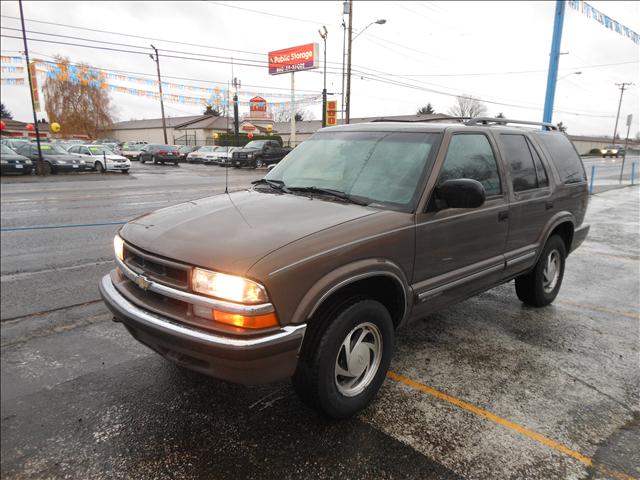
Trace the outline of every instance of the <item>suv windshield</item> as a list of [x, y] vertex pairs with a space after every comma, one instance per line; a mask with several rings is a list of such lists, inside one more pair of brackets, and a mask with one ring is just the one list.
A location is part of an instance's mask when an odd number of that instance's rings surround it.
[[252, 141], [245, 145], [244, 148], [252, 148], [261, 149], [264, 145], [267, 142], [263, 140], [261, 141]]
[[265, 178], [281, 183], [291, 189], [314, 187], [318, 189], [328, 189], [394, 208], [405, 210], [412, 206], [419, 194], [418, 188], [432, 159], [431, 153], [435, 151], [441, 134], [434, 133], [394, 132], [342, 132], [320, 132], [297, 147], [282, 160]]

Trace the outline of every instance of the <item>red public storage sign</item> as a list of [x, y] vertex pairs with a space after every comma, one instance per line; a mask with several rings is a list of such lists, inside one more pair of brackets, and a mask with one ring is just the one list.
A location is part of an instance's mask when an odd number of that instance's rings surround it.
[[317, 42], [304, 45], [298, 46], [276, 51], [269, 52], [268, 56], [269, 68], [269, 74], [274, 75], [318, 68], [319, 58], [319, 48]]

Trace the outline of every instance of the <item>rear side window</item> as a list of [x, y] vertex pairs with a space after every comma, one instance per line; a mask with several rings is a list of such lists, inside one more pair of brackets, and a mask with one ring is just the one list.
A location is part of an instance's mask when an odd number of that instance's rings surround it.
[[534, 147], [528, 139], [527, 141], [530, 150], [533, 157], [537, 178], [539, 188], [546, 187], [548, 186], [548, 178], [546, 170], [538, 153]]
[[537, 178], [536, 171], [530, 150], [524, 135], [500, 134], [503, 146], [503, 152], [511, 174], [514, 191], [518, 192], [537, 188]]
[[555, 165], [560, 177], [561, 182], [566, 184], [571, 183], [579, 183], [587, 180], [582, 163], [575, 149], [568, 138], [563, 134], [548, 132], [541, 132], [536, 135], [544, 147], [547, 151], [551, 160]]
[[494, 154], [490, 144], [486, 136], [482, 134], [460, 134], [452, 136], [438, 183], [454, 179], [466, 178], [479, 181], [484, 187], [486, 196], [499, 195], [501, 191], [500, 178]]

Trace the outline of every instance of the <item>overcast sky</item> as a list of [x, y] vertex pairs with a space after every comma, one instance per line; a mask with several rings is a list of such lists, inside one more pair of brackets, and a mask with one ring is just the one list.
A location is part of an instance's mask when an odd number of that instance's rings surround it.
[[[416, 109], [430, 101], [438, 112], [446, 112], [458, 94], [471, 94], [487, 102], [488, 113], [492, 116], [502, 112], [506, 117], [541, 121], [543, 108], [555, 2], [376, 2], [354, 1], [353, 24], [357, 32], [376, 19], [386, 19], [386, 25], [372, 25], [353, 42], [352, 117], [416, 113]], [[32, 38], [132, 49], [87, 41], [96, 40], [146, 47], [152, 42], [158, 49], [210, 55], [206, 59], [224, 63], [161, 58], [162, 72], [167, 81], [205, 87], [222, 86], [232, 78], [230, 57], [234, 57], [233, 73], [249, 91], [266, 91], [268, 101], [285, 101], [268, 93], [288, 94], [290, 75], [269, 76], [267, 67], [239, 65], [250, 60], [266, 61], [268, 51], [313, 42], [322, 43], [317, 28], [327, 25], [328, 91], [341, 93], [342, 36], [342, 1], [310, 2], [215, 2], [28, 2], [23, 3], [27, 19], [138, 36], [132, 37], [27, 21], [27, 30], [49, 34], [28, 34]], [[567, 6], [563, 33], [559, 77], [553, 122], [563, 122], [572, 134], [612, 134], [620, 92], [614, 83], [635, 82], [625, 93], [621, 111], [621, 124], [629, 113], [633, 113], [632, 137], [638, 130], [639, 104], [639, 48], [637, 44]], [[29, 46], [33, 58], [49, 59], [58, 53], [73, 61], [107, 69], [155, 75], [155, 65], [149, 56], [30, 41]], [[117, 120], [159, 118], [158, 102], [126, 94], [110, 93]], [[635, 31], [640, 33], [640, 2], [592, 1], [593, 7]], [[2, 86], [1, 99], [18, 120], [31, 121], [30, 105], [27, 86]], [[296, 87], [302, 93], [322, 92], [322, 69], [296, 73]], [[7, 17], [19, 17], [18, 2], [2, 1], [2, 35], [18, 35], [19, 21]], [[165, 103], [167, 115], [176, 116], [201, 113], [203, 107]], [[22, 40], [2, 38], [2, 55], [11, 55], [23, 50]], [[318, 119], [322, 116], [319, 104], [307, 108]], [[83, 40], [54, 37], [50, 34], [78, 37]], [[183, 42], [211, 47], [197, 47], [171, 42]], [[406, 84], [413, 87], [391, 85], [380, 81]], [[167, 77], [182, 77], [195, 80], [174, 80]]]

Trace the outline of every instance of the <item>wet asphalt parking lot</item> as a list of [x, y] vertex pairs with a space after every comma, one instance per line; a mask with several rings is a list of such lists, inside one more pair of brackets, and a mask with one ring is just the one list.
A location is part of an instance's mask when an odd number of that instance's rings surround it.
[[[120, 223], [150, 210], [224, 191], [224, 169], [199, 165], [161, 166], [134, 164], [130, 176], [89, 174], [46, 178], [2, 178], [1, 319], [1, 476], [6, 479], [289, 478], [432, 478], [623, 479], [640, 477], [639, 353], [640, 191], [637, 186], [610, 190], [592, 196], [588, 216], [592, 229], [584, 245], [569, 257], [563, 287], [554, 305], [541, 309], [530, 309], [518, 301], [511, 282], [424, 319], [400, 332], [390, 374], [374, 403], [355, 418], [343, 422], [329, 421], [301, 404], [288, 382], [245, 388], [181, 370], [134, 341], [98, 301], [97, 281], [113, 266], [111, 240]], [[245, 188], [265, 172], [228, 170], [231, 189]]]

